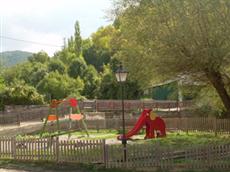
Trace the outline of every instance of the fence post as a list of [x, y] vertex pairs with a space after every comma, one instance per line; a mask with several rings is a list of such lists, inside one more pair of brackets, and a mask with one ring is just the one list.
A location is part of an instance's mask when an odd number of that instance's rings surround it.
[[17, 125], [20, 126], [20, 113], [17, 113]]
[[160, 148], [160, 143], [158, 142], [157, 141], [154, 149], [154, 154], [156, 154], [152, 157], [154, 157], [153, 162], [155, 161], [155, 166], [158, 168], [160, 168], [160, 164], [161, 166], [160, 162], [160, 158], [158, 157], [161, 157], [160, 152], [161, 146]]
[[177, 115], [179, 115], [179, 100], [177, 100]]
[[188, 136], [188, 132], [189, 128], [188, 130], [189, 127], [188, 126], [189, 118], [187, 117], [185, 118], [186, 124], [186, 133]]
[[12, 155], [11, 155], [13, 159], [16, 159], [16, 137], [11, 137], [11, 151]]
[[93, 109], [94, 107], [94, 112], [97, 112], [97, 99], [95, 99], [94, 102]]
[[94, 108], [95, 106], [95, 112], [98, 112], [97, 107], [97, 100], [96, 98], [94, 102], [95, 104]]
[[107, 146], [104, 138], [103, 140], [103, 157], [104, 165], [107, 169], [108, 155], [108, 144]]
[[217, 137], [217, 119], [215, 115], [214, 122], [214, 127], [215, 137]]
[[56, 144], [55, 145], [56, 159], [57, 164], [59, 161], [59, 137], [57, 136], [55, 140]]
[[206, 152], [207, 150], [207, 155], [208, 167], [209, 169], [212, 168], [213, 160], [212, 162], [213, 156], [214, 156], [216, 155], [211, 155], [213, 147], [210, 145], [208, 147], [207, 145]]

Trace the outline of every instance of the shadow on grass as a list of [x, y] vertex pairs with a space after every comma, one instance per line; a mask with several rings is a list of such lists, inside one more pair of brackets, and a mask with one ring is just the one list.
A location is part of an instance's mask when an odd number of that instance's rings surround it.
[[[24, 171], [31, 172], [43, 172], [47, 171], [52, 172], [135, 172], [135, 170], [115, 169], [105, 169], [103, 166], [99, 165], [85, 164], [65, 163], [61, 163], [57, 164], [57, 163], [42, 161], [44, 162], [26, 162], [11, 160], [1, 160], [0, 163], [0, 168], [7, 169], [26, 170]], [[217, 170], [184, 170], [182, 171], [179, 172], [223, 172], [225, 171]], [[148, 171], [155, 172], [171, 172], [166, 170], [161, 170], [151, 171], [151, 169], [147, 171], [150, 172]]]
[[47, 171], [52, 172], [135, 172], [132, 170], [112, 169], [105, 169], [103, 166], [99, 165], [86, 164], [66, 163], [57, 163], [42, 161], [44, 162], [26, 162], [11, 160], [1, 160], [0, 163], [0, 168], [6, 169], [23, 170], [27, 171], [28, 172], [43, 172]]

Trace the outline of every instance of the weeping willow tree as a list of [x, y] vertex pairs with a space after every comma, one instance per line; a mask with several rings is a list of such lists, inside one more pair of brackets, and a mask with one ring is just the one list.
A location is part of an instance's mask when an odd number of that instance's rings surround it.
[[137, 0], [131, 1], [129, 0], [120, 0], [115, 2], [115, 24], [118, 30], [114, 43], [115, 47], [119, 50], [114, 56], [123, 61], [134, 78], [138, 79], [144, 85], [149, 85], [171, 79], [186, 77], [192, 82], [201, 82], [204, 84], [210, 85], [214, 88], [221, 100], [229, 117], [230, 117], [230, 95], [228, 91], [228, 84], [229, 78], [228, 72], [230, 64], [230, 1], [228, 0]]

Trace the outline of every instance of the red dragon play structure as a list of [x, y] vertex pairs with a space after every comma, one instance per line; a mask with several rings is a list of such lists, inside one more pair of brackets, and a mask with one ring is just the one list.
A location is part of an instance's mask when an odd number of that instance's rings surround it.
[[165, 137], [166, 135], [166, 127], [165, 123], [162, 118], [158, 117], [157, 117], [155, 113], [153, 113], [151, 109], [144, 109], [139, 118], [134, 126], [132, 130], [130, 130], [123, 138], [123, 135], [118, 136], [118, 139], [123, 139], [125, 136], [125, 139], [128, 139], [139, 132], [139, 131], [145, 124], [146, 128], [146, 132], [145, 139], [155, 138], [155, 133], [156, 135], [156, 137]]

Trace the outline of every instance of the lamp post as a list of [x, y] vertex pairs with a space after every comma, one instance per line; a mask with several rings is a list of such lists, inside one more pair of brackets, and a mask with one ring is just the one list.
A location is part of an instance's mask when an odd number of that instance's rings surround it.
[[121, 140], [122, 140], [124, 155], [124, 160], [126, 163], [126, 147], [127, 141], [125, 137], [125, 124], [124, 109], [124, 83], [126, 80], [128, 72], [122, 67], [122, 66], [121, 64], [115, 74], [116, 76], [117, 81], [120, 83], [121, 89], [122, 106], [122, 130], [123, 128], [122, 136]]

